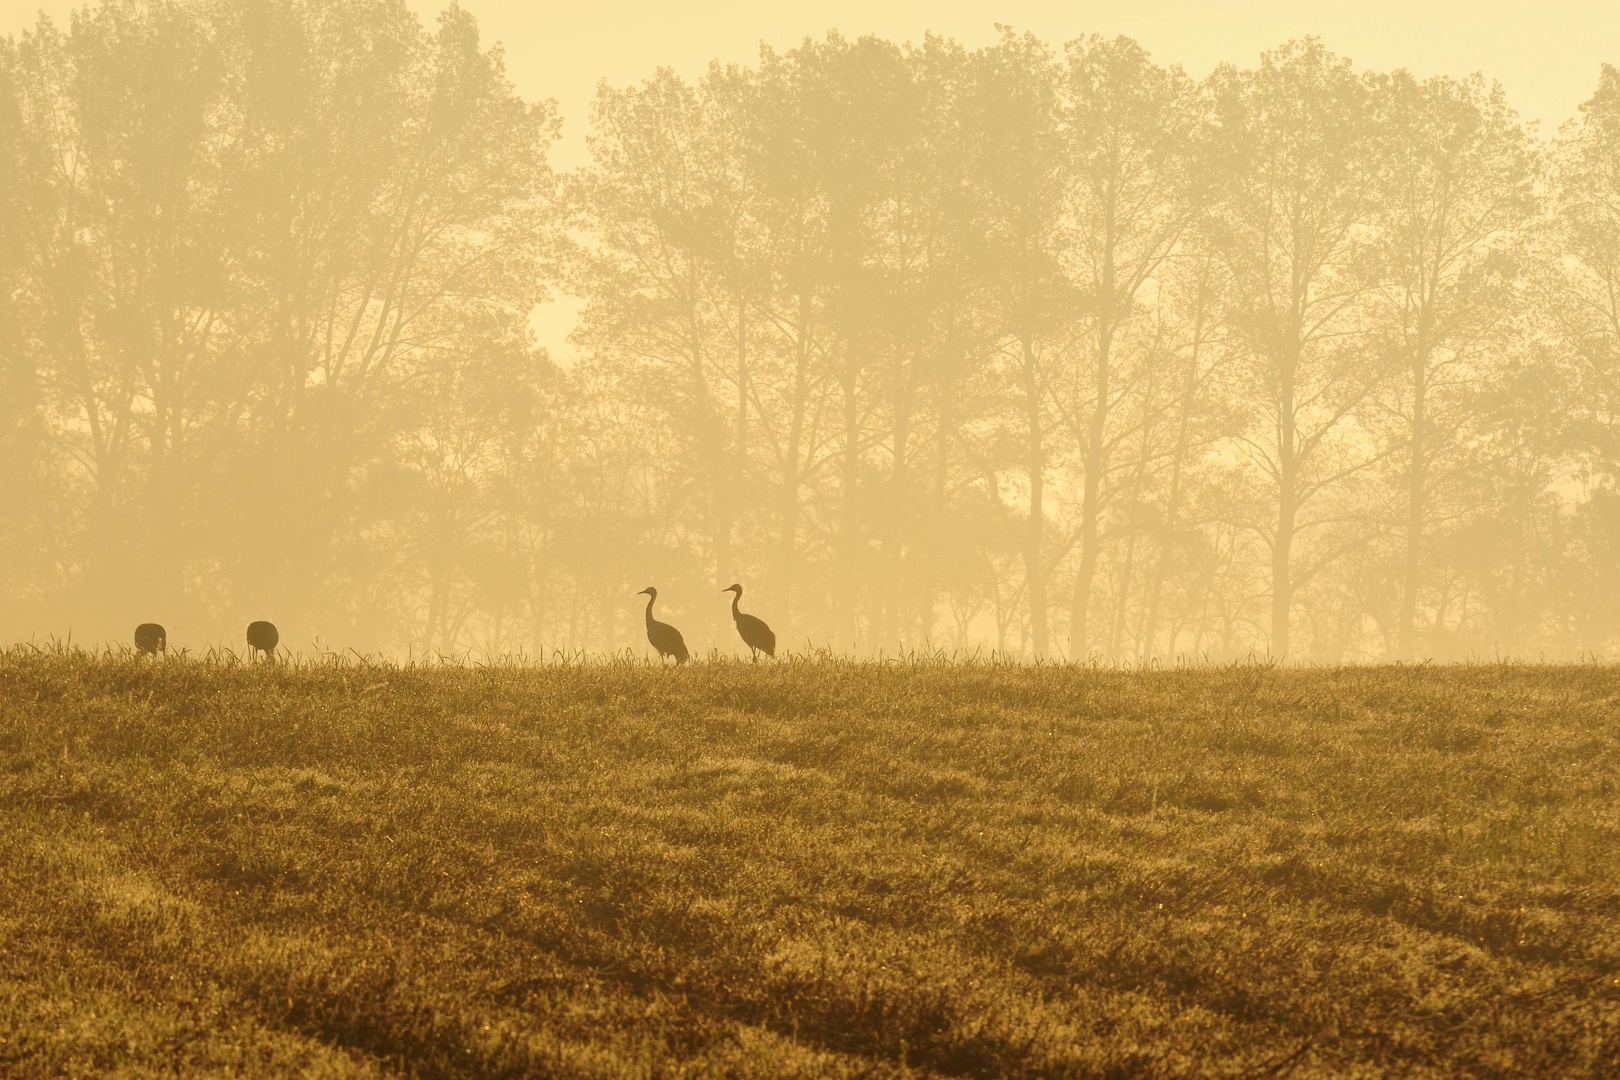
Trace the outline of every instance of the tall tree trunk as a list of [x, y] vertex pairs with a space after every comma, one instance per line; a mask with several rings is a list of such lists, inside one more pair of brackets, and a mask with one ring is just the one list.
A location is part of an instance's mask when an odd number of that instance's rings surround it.
[[1099, 522], [1102, 493], [1104, 446], [1109, 407], [1113, 321], [1114, 278], [1112, 224], [1105, 239], [1104, 265], [1098, 291], [1097, 354], [1094, 390], [1095, 400], [1086, 435], [1080, 545], [1081, 557], [1072, 595], [1069, 652], [1071, 660], [1082, 661], [1088, 657], [1090, 597], [1100, 554]]
[[857, 491], [859, 479], [859, 443], [858, 368], [854, 353], [855, 345], [849, 345], [841, 377], [843, 438], [844, 442], [841, 466], [842, 500], [842, 520], [840, 584], [838, 602], [840, 617], [848, 648], [855, 649], [858, 637], [858, 614], [856, 600], [858, 572], [859, 512]]
[[1276, 660], [1287, 659], [1290, 647], [1290, 617], [1292, 604], [1291, 551], [1297, 513], [1299, 480], [1296, 452], [1295, 382], [1298, 359], [1298, 343], [1292, 341], [1279, 360], [1276, 382], [1278, 438], [1278, 501], [1276, 525], [1272, 548], [1272, 588], [1270, 654]]
[[[1201, 303], [1195, 321], [1191, 353], [1187, 376], [1180, 395], [1177, 436], [1171, 464], [1171, 476], [1158, 558], [1152, 574], [1139, 659], [1152, 654], [1155, 649], [1163, 587], [1176, 546], [1183, 473], [1189, 447], [1190, 419], [1198, 388], [1199, 362], [1203, 331], [1203, 308]], [[1167, 644], [1167, 653], [1173, 653], [1174, 637]]]
[[[527, 576], [529, 596], [530, 634], [530, 648], [536, 661], [546, 660], [546, 634], [549, 619], [547, 570], [549, 564], [544, 555], [544, 543], [543, 538], [539, 543], [530, 545], [531, 558]], [[543, 513], [538, 524], [540, 535], [544, 536], [545, 523]]]
[[1044, 558], [1044, 448], [1036, 357], [1032, 330], [1026, 327], [1021, 337], [1023, 358], [1022, 375], [1028, 435], [1026, 466], [1029, 480], [1029, 507], [1023, 546], [1027, 597], [1031, 618], [1031, 635], [1035, 657], [1042, 658], [1048, 654], [1049, 645]]
[[791, 415], [778, 507], [777, 600], [784, 618], [791, 623], [793, 612], [793, 584], [796, 571], [796, 534], [800, 480], [800, 458], [808, 412], [809, 340], [812, 303], [809, 289], [800, 289], [795, 347], [795, 366]]
[[931, 497], [929, 561], [929, 576], [920, 593], [921, 609], [925, 632], [932, 632], [935, 604], [946, 576], [945, 567], [946, 544], [948, 535], [950, 443], [955, 423], [954, 346], [947, 342], [941, 366], [935, 437], [935, 455]]
[[911, 430], [912, 396], [911, 382], [915, 372], [915, 364], [907, 365], [903, 359], [897, 359], [893, 376], [893, 461], [889, 483], [888, 504], [883, 514], [884, 532], [879, 556], [880, 578], [877, 591], [880, 601], [878, 639], [886, 647], [891, 643], [901, 646], [902, 569], [901, 565], [902, 529], [907, 518], [909, 483], [909, 439]]
[[744, 501], [747, 465], [747, 418], [748, 353], [747, 346], [747, 301], [743, 290], [740, 286], [736, 291], [737, 343], [737, 395], [732, 464], [723, 500], [723, 525], [725, 538], [717, 554], [717, 585], [736, 577], [732, 562], [731, 539], [735, 526], [738, 504]]
[[1089, 621], [1091, 592], [1100, 555], [1099, 527], [1103, 462], [1103, 441], [1107, 422], [1108, 362], [1105, 352], [1099, 358], [1096, 386], [1097, 399], [1088, 427], [1085, 450], [1081, 524], [1081, 559], [1074, 584], [1071, 605], [1070, 658], [1077, 661], [1085, 660], [1089, 652]]
[[694, 259], [688, 259], [690, 293], [685, 300], [694, 405], [698, 430], [698, 451], [703, 460], [706, 481], [709, 487], [709, 517], [716, 578], [725, 573], [730, 564], [730, 510], [726, 479], [729, 471], [722, 443], [723, 409], [712, 408], [703, 361], [703, 331], [699, 306], [698, 269]]
[[1408, 505], [1403, 597], [1401, 611], [1399, 652], [1404, 658], [1415, 657], [1417, 643], [1416, 611], [1421, 569], [1421, 546], [1425, 520], [1425, 487], [1426, 481], [1424, 431], [1426, 423], [1426, 360], [1421, 345], [1412, 365], [1413, 379], [1412, 418], [1408, 475]]
[[181, 573], [179, 562], [181, 548], [178, 466], [178, 411], [171, 397], [170, 366], [161, 355], [154, 367], [152, 382], [153, 411], [151, 441], [151, 467], [147, 506], [149, 518], [148, 528], [139, 547], [147, 569], [147, 586], [141, 599], [172, 611], [179, 598]]
[[1147, 465], [1151, 452], [1151, 436], [1152, 426], [1149, 419], [1153, 393], [1151, 378], [1143, 399], [1143, 411], [1140, 449], [1130, 486], [1130, 499], [1124, 518], [1128, 536], [1110, 630], [1107, 653], [1110, 660], [1117, 660], [1120, 654], [1120, 646], [1131, 589], [1134, 579], [1136, 552], [1140, 535], [1140, 510]]
[[1135, 555], [1138, 537], [1136, 529], [1132, 525], [1126, 544], [1126, 549], [1120, 575], [1108, 640], [1107, 655], [1110, 661], [1118, 659], [1125, 618], [1135, 570]]

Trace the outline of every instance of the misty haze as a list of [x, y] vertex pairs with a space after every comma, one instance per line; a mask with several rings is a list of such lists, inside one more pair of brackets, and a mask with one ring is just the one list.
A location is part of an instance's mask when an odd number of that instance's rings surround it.
[[[865, 654], [945, 649], [1079, 660], [1266, 656], [1319, 661], [1611, 655], [1620, 641], [1615, 378], [1620, 372], [1620, 75], [1605, 66], [1577, 120], [1541, 139], [1489, 80], [1364, 71], [1310, 39], [1194, 81], [1123, 38], [1050, 44], [1010, 31], [988, 48], [829, 37], [686, 81], [667, 71], [600, 92], [588, 118], [588, 164], [560, 172], [547, 163], [562, 117], [516, 96], [469, 14], [453, 8], [429, 28], [393, 3], [105, 7], [23, 31], [3, 51], [0, 357], [0, 637], [126, 643], [135, 624], [156, 619], [177, 648], [238, 647], [247, 620], [272, 619], [291, 650], [490, 657], [645, 651], [637, 590], [655, 584], [695, 653], [742, 652], [719, 589], [740, 580], [790, 648]], [[535, 323], [579, 306], [566, 358], [536, 345]]]
[[[474, 0], [433, 11], [414, 0], [48, 0], [0, 36], [0, 1077], [1534, 1077], [1620, 1077], [1620, 176], [1620, 69], [1592, 58], [1620, 17], [1462, 13], [1418, 0], [1379, 37], [1334, 38], [1354, 10], [1214, 59], [1117, 32], [1039, 34], [942, 1], [936, 34], [900, 0], [867, 4], [898, 36], [828, 0], [811, 37], [773, 38], [803, 10], [576, 8]], [[1447, 39], [1428, 58], [1512, 46], [1517, 83], [1479, 63], [1414, 72], [1380, 59], [1420, 25]], [[1131, 16], [1254, 34], [1266, 15], [1165, 0]]]

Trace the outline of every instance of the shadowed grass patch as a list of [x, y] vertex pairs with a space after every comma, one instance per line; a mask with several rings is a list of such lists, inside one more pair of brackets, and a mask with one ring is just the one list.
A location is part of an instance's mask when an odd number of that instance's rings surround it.
[[627, 664], [539, 667], [233, 666], [13, 650], [0, 660], [0, 1073], [23, 1076], [207, 1071], [245, 1075], [576, 1076], [1608, 1076], [1620, 1073], [1620, 890], [1615, 673], [1598, 666], [1111, 672], [1057, 667], [704, 663], [673, 671]]

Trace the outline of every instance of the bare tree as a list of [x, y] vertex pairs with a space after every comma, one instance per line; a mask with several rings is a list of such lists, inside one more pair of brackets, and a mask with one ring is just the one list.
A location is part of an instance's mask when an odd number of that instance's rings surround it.
[[1503, 331], [1518, 306], [1515, 251], [1533, 214], [1534, 151], [1499, 87], [1487, 87], [1478, 76], [1464, 83], [1438, 77], [1420, 83], [1403, 71], [1379, 81], [1374, 103], [1381, 173], [1373, 217], [1381, 250], [1379, 302], [1372, 315], [1392, 363], [1405, 377], [1405, 399], [1398, 411], [1405, 430], [1405, 533], [1398, 648], [1403, 657], [1416, 655], [1425, 534], [1433, 514], [1432, 503], [1466, 445], [1468, 388], [1491, 375], [1492, 359], [1503, 355]]
[[1271, 558], [1270, 652], [1286, 658], [1294, 593], [1301, 578], [1317, 572], [1339, 552], [1331, 547], [1306, 568], [1295, 566], [1294, 551], [1297, 537], [1334, 520], [1331, 510], [1318, 517], [1311, 510], [1324, 491], [1372, 462], [1345, 430], [1377, 382], [1360, 348], [1357, 306], [1370, 287], [1363, 260], [1374, 173], [1367, 87], [1345, 62], [1312, 39], [1266, 53], [1252, 72], [1223, 67], [1211, 77], [1214, 123], [1209, 163], [1217, 184], [1208, 221], [1208, 241], [1225, 263], [1228, 281], [1227, 320], [1251, 357], [1247, 390], [1256, 411], [1242, 446], [1271, 487], [1274, 514], [1261, 533]]

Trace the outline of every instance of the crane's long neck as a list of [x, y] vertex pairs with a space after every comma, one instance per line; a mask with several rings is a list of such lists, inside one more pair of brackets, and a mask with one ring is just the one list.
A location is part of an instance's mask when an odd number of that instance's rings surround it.
[[655, 622], [652, 611], [654, 603], [656, 599], [656, 593], [649, 596], [645, 613], [645, 619], [646, 623], [649, 628], [653, 626]]
[[734, 621], [740, 616], [739, 606], [741, 591], [736, 589], [733, 593], [732, 613]]

